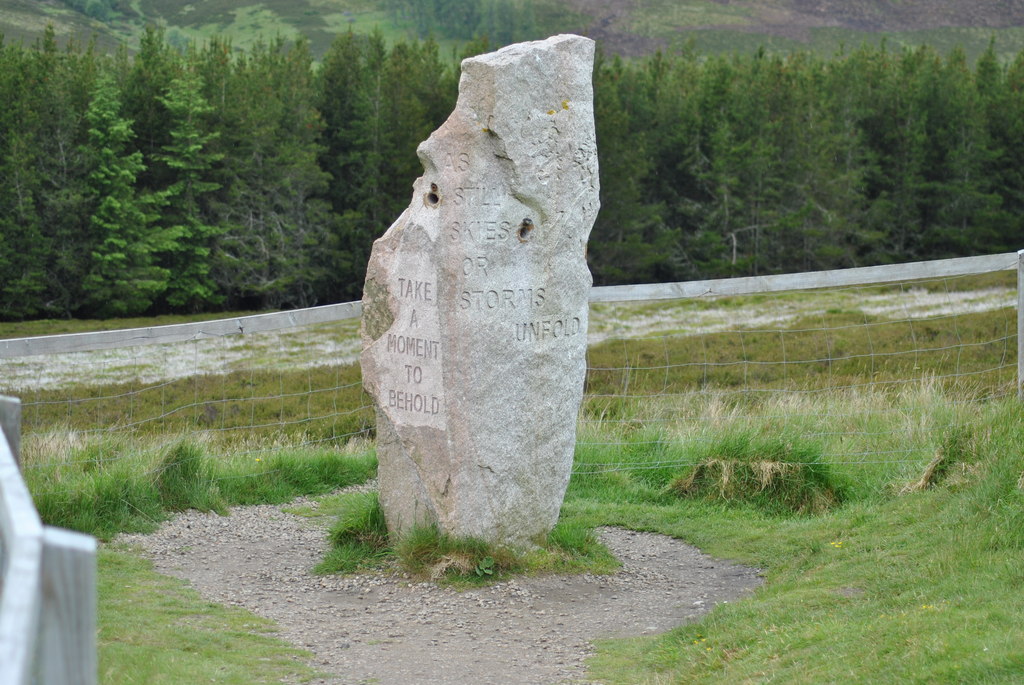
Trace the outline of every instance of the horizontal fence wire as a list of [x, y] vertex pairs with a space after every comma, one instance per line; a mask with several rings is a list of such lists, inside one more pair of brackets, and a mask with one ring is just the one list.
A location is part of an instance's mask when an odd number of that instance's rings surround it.
[[[574, 470], [576, 476], [660, 470], [687, 471], [713, 459], [781, 459], [791, 466], [827, 463], [839, 467], [927, 465], [952, 426], [980, 405], [1016, 394], [1017, 348], [1016, 284], [1008, 257], [999, 272], [834, 288], [728, 297], [695, 296], [687, 299], [598, 305], [595, 317], [600, 341], [589, 348], [587, 385]], [[747, 453], [735, 448], [735, 436], [742, 436], [752, 448]], [[787, 456], [781, 443], [796, 443], [801, 451]], [[783, 453], [759, 457], [756, 451], [777, 449]], [[808, 462], [798, 454], [814, 455]], [[658, 458], [669, 451], [674, 458]]]
[[[111, 334], [106, 336], [103, 350], [22, 357], [7, 360], [6, 384], [24, 400], [23, 429], [29, 442], [45, 446], [46, 453], [33, 454], [25, 468], [82, 467], [91, 463], [113, 464], [133, 454], [122, 444], [125, 440], [163, 448], [186, 439], [198, 440], [214, 455], [241, 457], [260, 455], [274, 449], [316, 449], [342, 446], [355, 438], [373, 436], [372, 404], [362, 387], [357, 360], [359, 346], [356, 320], [345, 320], [246, 333], [220, 326], [226, 332], [218, 337], [209, 333], [176, 342], [111, 348]], [[160, 332], [153, 336], [164, 341], [168, 336]], [[205, 322], [208, 331], [219, 327]]]
[[[591, 306], [586, 390], [578, 426], [576, 474], [688, 468], [713, 455], [724, 435], [779, 436], [814, 444], [818, 459], [845, 465], [908, 464], [931, 460], [934, 441], [909, 423], [920, 418], [910, 407], [939, 402], [952, 413], [1015, 394], [1017, 361], [1016, 254], [921, 264], [920, 270], [892, 267], [683, 284], [595, 288]], [[266, 315], [122, 332], [120, 347], [117, 332], [0, 343], [0, 392], [22, 397], [25, 469], [83, 468], [116, 464], [133, 453], [126, 445], [144, 443], [159, 451], [188, 438], [200, 441], [211, 454], [256, 462], [280, 449], [339, 449], [354, 440], [372, 440], [375, 431], [373, 403], [363, 390], [359, 371], [358, 302], [290, 315]], [[631, 452], [644, 452], [644, 457], [619, 458]], [[867, 285], [848, 282], [863, 275]], [[910, 280], [892, 280], [898, 272]], [[658, 451], [674, 450], [670, 459]]]

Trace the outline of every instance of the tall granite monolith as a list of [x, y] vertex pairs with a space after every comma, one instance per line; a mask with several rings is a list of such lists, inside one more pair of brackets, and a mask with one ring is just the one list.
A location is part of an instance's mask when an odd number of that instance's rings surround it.
[[436, 524], [444, 533], [524, 546], [542, 538], [556, 523], [571, 471], [577, 418], [584, 385], [590, 275], [586, 262], [586, 243], [598, 210], [599, 185], [592, 100], [593, 40], [564, 34], [543, 41], [518, 44], [463, 61], [457, 106], [445, 123], [417, 148], [425, 173], [415, 181], [411, 204], [373, 246], [363, 294], [362, 357], [363, 383], [376, 403], [380, 498], [390, 531], [402, 534], [414, 526]]

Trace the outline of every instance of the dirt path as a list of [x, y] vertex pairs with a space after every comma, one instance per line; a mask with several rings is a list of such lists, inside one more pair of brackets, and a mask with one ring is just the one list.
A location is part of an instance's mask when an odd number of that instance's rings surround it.
[[714, 559], [670, 537], [605, 528], [600, 537], [624, 564], [613, 576], [557, 576], [518, 578], [482, 589], [461, 592], [384, 574], [341, 577], [312, 575], [310, 569], [321, 559], [327, 544], [322, 524], [285, 512], [279, 505], [234, 508], [228, 517], [190, 512], [180, 515], [149, 536], [122, 536], [118, 541], [138, 545], [160, 572], [188, 580], [208, 600], [241, 607], [278, 622], [283, 638], [314, 653], [313, 665], [332, 676], [316, 683], [453, 684], [586, 682], [584, 662], [595, 638], [652, 634], [698, 618], [716, 604], [744, 596], [761, 583], [757, 570]]

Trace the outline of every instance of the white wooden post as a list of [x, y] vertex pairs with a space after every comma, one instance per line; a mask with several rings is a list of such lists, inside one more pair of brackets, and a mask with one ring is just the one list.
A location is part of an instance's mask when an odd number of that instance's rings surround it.
[[56, 685], [96, 685], [98, 674], [96, 633], [97, 626], [96, 541], [92, 536], [47, 526], [43, 534], [42, 596], [36, 666], [37, 682]]
[[1017, 309], [1018, 329], [1017, 327], [1018, 355], [1017, 379], [1018, 387], [1018, 398], [1024, 401], [1024, 250], [1018, 251], [1017, 280]]
[[6, 437], [11, 452], [16, 465], [20, 463], [20, 440], [21, 406], [20, 400], [17, 398], [0, 395], [0, 428]]
[[17, 399], [0, 397], [0, 535], [0, 685], [96, 685], [98, 674], [96, 634], [97, 618], [96, 577], [96, 540], [90, 536], [50, 527], [43, 527], [18, 467], [9, 440], [20, 435], [20, 403]]
[[40, 612], [40, 581], [42, 557], [42, 525], [5, 437], [0, 434], [0, 544], [2, 548], [2, 588], [0, 592], [0, 683], [14, 685], [28, 685], [31, 677]]

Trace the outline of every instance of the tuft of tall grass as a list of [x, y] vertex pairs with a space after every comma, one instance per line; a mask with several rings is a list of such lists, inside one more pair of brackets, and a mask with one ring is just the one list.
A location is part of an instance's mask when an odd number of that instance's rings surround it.
[[120, 532], [151, 532], [166, 515], [159, 493], [150, 480], [139, 477], [139, 472], [128, 464], [120, 464], [108, 469], [86, 473], [73, 479], [64, 478], [59, 485], [51, 482], [44, 485], [30, 475], [27, 481], [37, 509], [44, 523], [87, 533], [107, 541]]
[[377, 463], [372, 450], [347, 454], [335, 450], [282, 448], [263, 457], [239, 456], [220, 459], [210, 453], [210, 445], [188, 440], [170, 443], [160, 435], [133, 443], [122, 436], [89, 441], [70, 437], [57, 452], [59, 458], [44, 465], [25, 469], [25, 479], [41, 517], [46, 524], [77, 530], [107, 541], [120, 532], [150, 532], [172, 512], [189, 508], [219, 511], [230, 505], [270, 502], [283, 502], [300, 495], [321, 494], [373, 478]]
[[405, 569], [413, 575], [434, 580], [459, 580], [471, 583], [487, 581], [525, 570], [524, 556], [519, 552], [506, 546], [493, 544], [477, 538], [451, 536], [442, 532], [435, 526], [413, 528], [399, 540], [395, 547], [397, 558]]
[[383, 512], [376, 492], [346, 494], [343, 507], [329, 533], [331, 548], [325, 557], [313, 571], [320, 574], [339, 573], [351, 573], [356, 571], [380, 566], [390, 555], [390, 540]]
[[558, 523], [541, 546], [530, 549], [515, 549], [472, 538], [461, 538], [442, 533], [434, 526], [414, 529], [397, 540], [388, 532], [377, 492], [343, 494], [341, 503], [332, 500], [330, 509], [339, 509], [329, 535], [332, 546], [315, 571], [319, 573], [350, 573], [395, 565], [414, 577], [456, 584], [477, 584], [497, 580], [513, 573], [580, 572], [610, 572], [620, 564], [598, 540], [593, 528], [579, 521], [563, 520]]
[[934, 457], [929, 463], [918, 480], [904, 486], [900, 493], [905, 494], [928, 489], [951, 478], [959, 471], [961, 479], [976, 465], [978, 458], [977, 448], [978, 440], [973, 427], [967, 424], [951, 423], [943, 433], [941, 443]]
[[575, 572], [608, 573], [612, 572], [620, 567], [620, 562], [599, 540], [593, 527], [580, 520], [563, 516], [548, 535], [546, 546], [547, 555], [540, 555], [540, 563], [534, 564], [537, 569], [554, 572]]
[[198, 445], [185, 441], [170, 448], [157, 467], [154, 474], [154, 482], [162, 507], [170, 511], [179, 511], [187, 509], [196, 509], [200, 511], [223, 510], [223, 504], [214, 475], [213, 464], [206, 456]]
[[285, 502], [300, 495], [324, 494], [334, 489], [367, 481], [376, 474], [376, 458], [372, 447], [366, 446], [363, 452], [347, 453], [332, 449], [282, 448], [267, 453], [245, 454], [218, 460], [218, 486], [226, 500], [235, 505]]
[[841, 503], [844, 497], [844, 487], [822, 458], [820, 445], [802, 439], [797, 435], [762, 437], [744, 431], [719, 437], [717, 441], [699, 446], [694, 466], [685, 467], [668, 485], [669, 490], [682, 497], [701, 497], [729, 502], [746, 501], [772, 513], [822, 513]]

